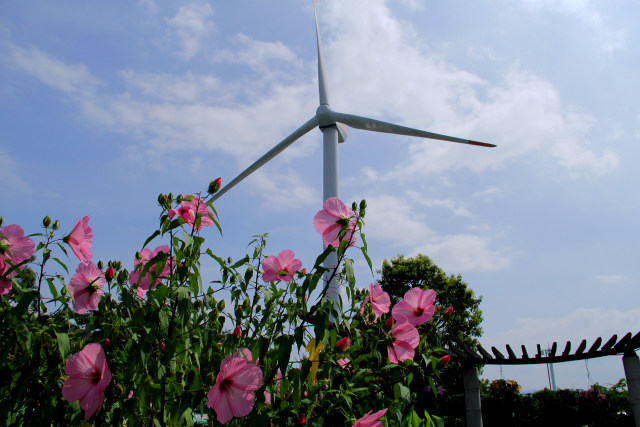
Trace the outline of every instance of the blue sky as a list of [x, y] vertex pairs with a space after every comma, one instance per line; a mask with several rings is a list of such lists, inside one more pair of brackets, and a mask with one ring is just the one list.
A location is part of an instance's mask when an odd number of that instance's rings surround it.
[[[459, 274], [483, 299], [485, 347], [542, 343], [588, 340], [640, 330], [638, 191], [640, 124], [638, 2], [552, 1], [541, 0], [440, 2], [423, 0], [318, 0], [318, 7], [332, 106], [339, 111], [372, 117], [426, 130], [498, 144], [490, 149], [350, 130], [348, 141], [340, 147], [341, 198], [348, 203], [366, 198], [369, 207], [366, 231], [375, 269], [388, 257], [425, 253], [450, 274]], [[311, 2], [294, 0], [223, 2], [146, 2], [66, 2], [64, 6], [32, 1], [2, 2], [0, 9], [0, 173], [5, 202], [0, 210], [6, 224], [19, 223], [29, 232], [36, 231], [44, 214], [61, 220], [67, 232], [83, 215], [91, 215], [95, 259], [122, 259], [127, 268], [157, 219], [156, 199], [159, 192], [188, 193], [201, 190], [217, 175], [228, 181], [314, 114], [318, 104], [315, 35]], [[311, 218], [321, 206], [321, 132], [314, 130], [216, 203], [224, 233], [204, 232], [211, 248], [220, 255], [241, 256], [252, 235], [269, 232], [268, 254], [291, 248], [308, 267], [322, 247]], [[588, 388], [590, 382], [613, 383], [624, 375], [619, 357], [555, 365], [558, 386]], [[546, 367], [485, 368], [486, 378], [514, 378], [527, 390], [547, 385]], [[374, 280], [360, 255], [354, 252], [361, 287]]]

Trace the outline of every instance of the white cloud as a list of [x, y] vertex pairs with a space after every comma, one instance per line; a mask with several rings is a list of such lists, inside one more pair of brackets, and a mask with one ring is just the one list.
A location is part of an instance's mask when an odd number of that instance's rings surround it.
[[500, 167], [519, 159], [536, 157], [548, 165], [554, 164], [574, 175], [586, 174], [601, 175], [617, 168], [618, 158], [611, 148], [598, 148], [597, 152], [589, 146], [591, 132], [598, 124], [591, 114], [577, 112], [563, 102], [556, 88], [547, 80], [517, 67], [506, 72], [501, 82], [489, 82], [477, 75], [459, 68], [438, 57], [428, 54], [421, 40], [417, 38], [410, 24], [393, 17], [384, 0], [371, 1], [333, 2], [323, 23], [328, 23], [332, 29], [325, 54], [329, 67], [329, 79], [336, 97], [334, 108], [343, 111], [400, 121], [412, 127], [499, 144], [499, 148], [491, 149], [462, 146], [438, 141], [425, 144], [423, 140], [412, 140], [409, 151], [412, 160], [398, 166], [391, 174], [377, 175], [377, 179], [419, 179], [427, 175], [463, 168], [479, 172]]
[[484, 202], [492, 201], [496, 198], [501, 197], [502, 191], [499, 187], [492, 186], [481, 191], [475, 192], [473, 196]]
[[[389, 195], [378, 195], [366, 198], [368, 206], [365, 219], [368, 239], [372, 241], [378, 239], [398, 247], [409, 248], [407, 256], [414, 256], [420, 253], [427, 254], [440, 266], [446, 271], [453, 272], [487, 271], [505, 269], [510, 265], [510, 258], [505, 255], [506, 249], [497, 250], [492, 248], [494, 238], [477, 234], [441, 234], [434, 231], [427, 225], [428, 217], [424, 212], [424, 208], [419, 208], [422, 202], [418, 199], [411, 200]], [[484, 232], [489, 230], [480, 227], [479, 231]]]
[[596, 307], [598, 308], [580, 308], [562, 316], [541, 318], [531, 317], [517, 319], [513, 328], [499, 335], [487, 335], [486, 340], [482, 340], [483, 345], [488, 345], [521, 344], [534, 346], [539, 343], [544, 345], [555, 341], [563, 348], [566, 341], [571, 341], [574, 346], [578, 345], [582, 339], [587, 339], [589, 346], [593, 343], [597, 337], [601, 337], [605, 341], [615, 334], [620, 338], [628, 332], [635, 334], [640, 330], [640, 309], [624, 311], [608, 308]]
[[299, 174], [291, 170], [281, 171], [274, 171], [273, 166], [266, 169], [261, 169], [257, 171], [248, 178], [247, 186], [253, 193], [263, 196], [263, 208], [280, 212], [303, 207], [316, 205], [321, 198], [317, 190], [305, 184]]
[[280, 41], [272, 42], [260, 41], [243, 34], [236, 34], [235, 41], [238, 47], [232, 50], [228, 49], [218, 51], [215, 57], [215, 61], [245, 64], [261, 75], [261, 79], [265, 79], [267, 75], [284, 79], [290, 78], [291, 74], [297, 74], [302, 67], [303, 63], [289, 48]]
[[612, 284], [624, 282], [627, 280], [624, 276], [617, 274], [613, 274], [611, 275], [601, 275], [594, 277], [598, 280], [604, 282], [608, 284]]
[[466, 217], [470, 217], [473, 215], [465, 208], [459, 205], [461, 203], [451, 199], [443, 199], [423, 198], [419, 193], [411, 192], [406, 193], [418, 204], [428, 208], [444, 208], [450, 210], [455, 216]]
[[3, 194], [11, 194], [28, 192], [32, 191], [31, 186], [20, 176], [20, 172], [25, 167], [15, 160], [5, 148], [0, 146], [0, 180], [3, 184]]
[[491, 248], [492, 242], [490, 238], [472, 234], [458, 234], [454, 235], [435, 236], [428, 242], [413, 249], [411, 255], [414, 256], [420, 253], [427, 254], [441, 267], [447, 272], [454, 273], [477, 271], [484, 271], [501, 270], [507, 268], [510, 264], [510, 259], [503, 253], [507, 250], [496, 250]]
[[172, 75], [165, 73], [151, 73], [145, 72], [139, 73], [132, 70], [125, 70], [121, 74], [125, 81], [134, 88], [139, 89], [143, 96], [160, 101], [179, 103], [189, 103], [206, 101], [208, 99], [215, 99], [220, 102], [219, 96], [221, 89], [221, 84], [219, 79], [212, 75], [195, 75], [189, 72], [181, 76]]
[[208, 3], [200, 2], [202, 3], [193, 3], [180, 7], [176, 15], [165, 20], [176, 36], [181, 47], [179, 54], [187, 60], [191, 59], [201, 51], [203, 39], [210, 34], [213, 28], [213, 21], [210, 19], [213, 15], [213, 10]]
[[597, 10], [604, 3], [596, 2], [589, 0], [524, 0], [524, 3], [535, 10], [547, 9], [553, 12], [576, 17], [578, 19], [591, 30], [588, 34], [592, 34], [599, 43], [602, 50], [609, 53], [625, 48], [628, 35], [626, 29], [622, 28], [614, 28], [608, 23], [606, 17]]
[[44, 52], [34, 47], [26, 48], [15, 46], [11, 46], [11, 60], [13, 64], [49, 86], [71, 95], [91, 93], [100, 84], [100, 80], [91, 75], [85, 66], [81, 64], [73, 65], [69, 65], [59, 60], [52, 58]]

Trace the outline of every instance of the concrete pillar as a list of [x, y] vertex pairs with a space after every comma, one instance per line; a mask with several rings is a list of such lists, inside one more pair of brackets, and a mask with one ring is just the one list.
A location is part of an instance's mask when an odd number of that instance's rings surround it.
[[623, 364], [627, 383], [635, 425], [636, 427], [640, 427], [640, 361], [635, 351], [627, 351], [623, 357]]
[[472, 366], [468, 366], [463, 369], [464, 391], [467, 422], [468, 427], [483, 427], [482, 417], [480, 391], [477, 368], [473, 365]]

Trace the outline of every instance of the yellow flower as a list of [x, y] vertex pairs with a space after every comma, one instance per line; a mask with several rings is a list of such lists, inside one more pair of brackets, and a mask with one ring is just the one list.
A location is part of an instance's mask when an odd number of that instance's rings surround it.
[[314, 338], [307, 343], [306, 350], [309, 354], [309, 360], [313, 363], [310, 370], [313, 382], [315, 382], [318, 368], [319, 368], [319, 354], [323, 347], [322, 340], [316, 345], [316, 339]]

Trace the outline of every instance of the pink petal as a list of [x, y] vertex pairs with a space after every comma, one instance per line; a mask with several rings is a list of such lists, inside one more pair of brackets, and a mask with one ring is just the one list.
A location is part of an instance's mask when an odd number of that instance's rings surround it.
[[404, 341], [394, 341], [393, 345], [393, 349], [396, 357], [398, 361], [403, 361], [409, 359], [413, 359], [415, 354], [414, 348], [408, 342]]
[[215, 411], [217, 415], [217, 419], [220, 423], [225, 424], [233, 418], [233, 414], [229, 402], [229, 394], [225, 392], [221, 392], [217, 383], [216, 383], [210, 392], [211, 393], [210, 400], [210, 405]]
[[253, 364], [246, 364], [245, 368], [243, 369], [235, 375], [231, 377], [233, 383], [233, 387], [243, 391], [251, 392], [257, 390], [261, 386], [263, 379], [262, 371], [259, 367]]
[[406, 342], [414, 348], [418, 347], [419, 341], [419, 334], [417, 330], [414, 326], [407, 322], [397, 324], [392, 331], [391, 334], [395, 341], [393, 342], [399, 341]]
[[93, 236], [91, 227], [88, 225], [89, 221], [89, 216], [85, 216], [83, 219], [78, 221], [69, 235], [68, 243], [74, 253], [82, 263], [88, 263], [92, 257], [91, 248]]
[[227, 401], [231, 411], [235, 417], [242, 417], [248, 415], [252, 411], [254, 403], [255, 398], [255, 394], [252, 392], [246, 392], [241, 389], [235, 387], [231, 387], [228, 393], [228, 397]]
[[24, 237], [24, 231], [18, 224], [11, 224], [0, 229], [0, 234], [5, 237], [0, 237], [0, 241], [6, 239], [10, 245], [7, 252], [3, 255], [0, 255], [0, 261], [10, 259], [13, 264], [17, 264], [32, 257], [35, 251], [35, 243], [28, 237]]
[[324, 245], [328, 247], [329, 246], [338, 247], [340, 243], [338, 238], [339, 234], [343, 227], [339, 224], [335, 223], [334, 224], [326, 228], [322, 235]]
[[294, 258], [294, 252], [290, 250], [284, 250], [279, 253], [277, 257], [278, 260], [282, 269], [286, 269]]
[[88, 420], [92, 416], [99, 411], [103, 403], [104, 397], [104, 389], [94, 386], [79, 400], [79, 404], [81, 408], [85, 411], [85, 420]]
[[0, 295], [5, 295], [9, 293], [12, 288], [12, 282], [7, 280], [0, 280]]

